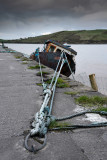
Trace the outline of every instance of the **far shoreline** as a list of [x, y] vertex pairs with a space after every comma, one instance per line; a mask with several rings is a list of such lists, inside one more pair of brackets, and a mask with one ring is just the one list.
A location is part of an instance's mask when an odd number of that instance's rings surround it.
[[[99, 44], [97, 45], [103, 44], [107, 44], [107, 41], [91, 42], [89, 41], [87, 42], [86, 40], [85, 44], [84, 42], [72, 42], [66, 43], [68, 42], [60, 43], [63, 44], [65, 43], [70, 44], [83, 44], [83, 45], [88, 44], [97, 44], [95, 45]], [[2, 42], [6, 44], [7, 43], [14, 44], [12, 43], [17, 44], [43, 44], [45, 43], [37, 42], [34, 43], [30, 42], [14, 42], [13, 40], [10, 42], [11, 41], [7, 42], [9, 41], [4, 42], [6, 41]]]

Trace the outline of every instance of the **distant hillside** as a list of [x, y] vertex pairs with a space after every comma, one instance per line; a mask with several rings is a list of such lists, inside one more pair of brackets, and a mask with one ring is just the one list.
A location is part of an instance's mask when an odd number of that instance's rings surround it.
[[48, 35], [44, 35], [35, 37], [30, 37], [23, 39], [10, 40], [6, 40], [5, 42], [12, 43], [44, 43], [46, 40], [51, 39], [56, 41], [60, 43], [64, 43], [81, 44], [97, 44], [95, 43], [102, 44], [107, 44], [107, 30], [105, 29], [106, 30], [102, 30], [98, 29], [100, 30], [89, 30], [73, 31], [62, 31], [54, 33]]

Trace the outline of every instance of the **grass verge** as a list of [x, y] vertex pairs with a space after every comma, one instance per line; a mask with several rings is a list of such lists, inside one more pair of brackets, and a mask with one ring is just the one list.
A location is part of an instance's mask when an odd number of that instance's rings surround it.
[[90, 97], [83, 95], [85, 96], [80, 96], [80, 97], [75, 99], [75, 102], [80, 105], [85, 106], [99, 106], [100, 107], [106, 104], [107, 106], [107, 97], [94, 96]]

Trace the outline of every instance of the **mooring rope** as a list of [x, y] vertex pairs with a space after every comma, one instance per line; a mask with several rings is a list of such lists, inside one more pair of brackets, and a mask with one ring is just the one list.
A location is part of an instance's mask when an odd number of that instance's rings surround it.
[[[49, 86], [47, 86], [44, 82], [42, 71], [42, 69], [40, 61], [39, 52], [39, 47], [36, 51], [36, 56], [38, 56], [39, 64], [41, 75], [43, 90], [44, 96], [44, 100], [40, 109], [40, 111], [35, 114], [35, 119], [32, 125], [33, 128], [25, 138], [24, 144], [26, 149], [30, 151], [35, 153], [40, 150], [44, 148], [46, 146], [47, 140], [47, 134], [48, 130], [51, 131], [70, 129], [84, 128], [97, 127], [107, 126], [107, 122], [101, 123], [93, 123], [89, 125], [71, 125], [64, 127], [58, 127], [50, 129], [49, 128], [50, 123], [53, 121], [60, 121], [72, 118], [83, 115], [83, 114], [90, 113], [95, 113], [103, 115], [107, 115], [107, 112], [95, 111], [87, 111], [83, 112], [68, 116], [60, 118], [53, 118], [53, 116], [51, 114], [53, 105], [53, 101], [55, 94], [56, 84], [60, 74], [62, 68], [65, 62], [66, 63], [67, 63], [72, 75], [72, 71], [69, 64], [65, 53], [63, 51], [62, 53], [59, 60], [55, 71], [53, 77]], [[38, 148], [36, 149], [33, 145], [30, 147], [29, 148], [28, 141], [29, 139], [33, 137], [34, 136], [44, 137], [44, 141], [42, 145]], [[50, 107], [48, 106], [49, 102], [50, 100]], [[59, 67], [59, 72], [58, 70]]]

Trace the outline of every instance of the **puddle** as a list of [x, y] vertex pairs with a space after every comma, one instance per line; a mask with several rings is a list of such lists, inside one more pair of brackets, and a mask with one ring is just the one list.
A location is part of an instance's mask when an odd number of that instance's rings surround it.
[[[86, 117], [81, 119], [84, 121], [88, 121], [86, 120], [93, 122], [94, 123], [99, 122], [97, 123], [107, 122], [107, 119], [98, 114], [92, 113], [86, 113], [85, 116]], [[76, 107], [73, 111], [77, 113], [83, 112], [87, 110], [86, 108], [85, 110], [85, 108], [78, 105], [76, 105]]]
[[99, 123], [103, 122], [107, 122], [107, 119], [103, 117], [98, 114], [91, 113], [91, 114], [88, 113], [84, 115], [86, 115], [86, 118], [83, 118], [83, 120], [88, 120], [92, 122], [99, 122]]

